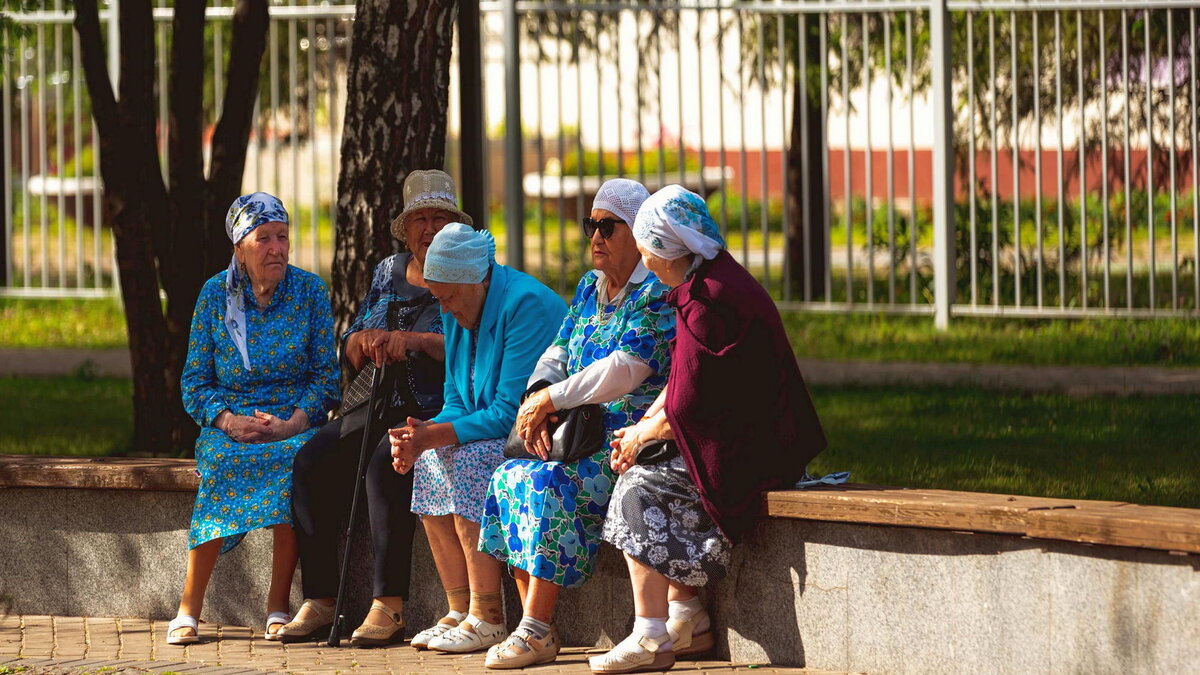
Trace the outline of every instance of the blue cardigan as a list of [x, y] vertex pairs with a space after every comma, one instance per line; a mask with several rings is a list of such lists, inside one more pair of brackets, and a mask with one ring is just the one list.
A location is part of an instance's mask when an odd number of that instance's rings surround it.
[[565, 302], [553, 291], [530, 275], [495, 263], [478, 330], [474, 379], [474, 397], [470, 397], [471, 385], [470, 332], [461, 327], [450, 313], [442, 313], [445, 338], [446, 374], [443, 410], [431, 421], [452, 423], [460, 443], [508, 436], [529, 377], [542, 353], [553, 340], [567, 310]]

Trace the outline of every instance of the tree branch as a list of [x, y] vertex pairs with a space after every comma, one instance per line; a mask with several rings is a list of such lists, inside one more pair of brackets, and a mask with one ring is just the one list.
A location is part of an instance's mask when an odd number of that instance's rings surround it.
[[81, 63], [92, 104], [92, 110], [99, 132], [102, 136], [111, 136], [116, 130], [118, 123], [117, 104], [107, 69], [107, 58], [101, 33], [98, 13], [97, 0], [77, 0], [76, 5], [75, 28], [79, 36], [82, 53]]

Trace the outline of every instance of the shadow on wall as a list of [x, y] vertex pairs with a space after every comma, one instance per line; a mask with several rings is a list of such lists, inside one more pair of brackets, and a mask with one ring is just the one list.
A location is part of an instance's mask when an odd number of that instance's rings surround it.
[[807, 563], [803, 538], [771, 521], [763, 521], [751, 530], [742, 542], [734, 548], [728, 577], [709, 589], [709, 606], [715, 625], [718, 652], [721, 658], [741, 663], [764, 663], [805, 666], [805, 644], [796, 609], [796, 595], [806, 593]]

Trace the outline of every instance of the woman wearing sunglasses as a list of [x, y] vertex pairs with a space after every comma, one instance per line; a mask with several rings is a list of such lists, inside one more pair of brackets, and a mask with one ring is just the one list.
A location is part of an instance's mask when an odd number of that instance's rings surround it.
[[[583, 232], [589, 239], [594, 269], [583, 276], [557, 338], [543, 354], [529, 382], [551, 384], [528, 396], [518, 411], [515, 426], [530, 453], [545, 459], [549, 449], [547, 422], [554, 411], [595, 403], [605, 407], [605, 426], [609, 434], [638, 421], [663, 388], [669, 368], [668, 344], [674, 335], [674, 313], [665, 302], [668, 288], [643, 266], [630, 228], [642, 204], [650, 195], [641, 184], [624, 178], [604, 182], [595, 198], [590, 217], [583, 219]], [[506, 640], [490, 649], [484, 665], [501, 670], [554, 661], [559, 650], [559, 637], [550, 625], [560, 589], [580, 586], [592, 575], [607, 507], [615, 481], [607, 449], [569, 463], [529, 459], [509, 459], [494, 472], [485, 502], [479, 549], [511, 566], [525, 612], [519, 626]]]

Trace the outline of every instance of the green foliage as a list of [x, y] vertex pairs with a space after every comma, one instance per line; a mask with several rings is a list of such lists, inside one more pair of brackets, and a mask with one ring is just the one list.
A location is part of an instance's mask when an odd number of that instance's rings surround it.
[[0, 298], [0, 348], [121, 348], [127, 344], [125, 319], [120, 305], [114, 300], [52, 300]]
[[970, 388], [834, 388], [812, 387], [814, 401], [830, 442], [829, 448], [815, 459], [810, 470], [820, 473], [849, 469], [855, 482], [889, 485], [1114, 501], [1195, 508], [1200, 506], [1200, 456], [1191, 423], [1195, 397], [1181, 396], [1130, 398], [1001, 393]]
[[[616, 152], [600, 152], [593, 150], [583, 150], [582, 159], [577, 149], [569, 151], [561, 162], [559, 173], [566, 176], [579, 175], [581, 164], [584, 176], [615, 176], [620, 173], [626, 176], [638, 176], [640, 172], [646, 175], [657, 174], [661, 170], [667, 173], [678, 172], [680, 167], [680, 154], [678, 149], [664, 147], [660, 149], [642, 151], [640, 157], [636, 151], [623, 152], [620, 158]], [[685, 171], [697, 171], [701, 168], [699, 154], [688, 152], [683, 159]], [[548, 164], [546, 172], [550, 173], [552, 166]]]

